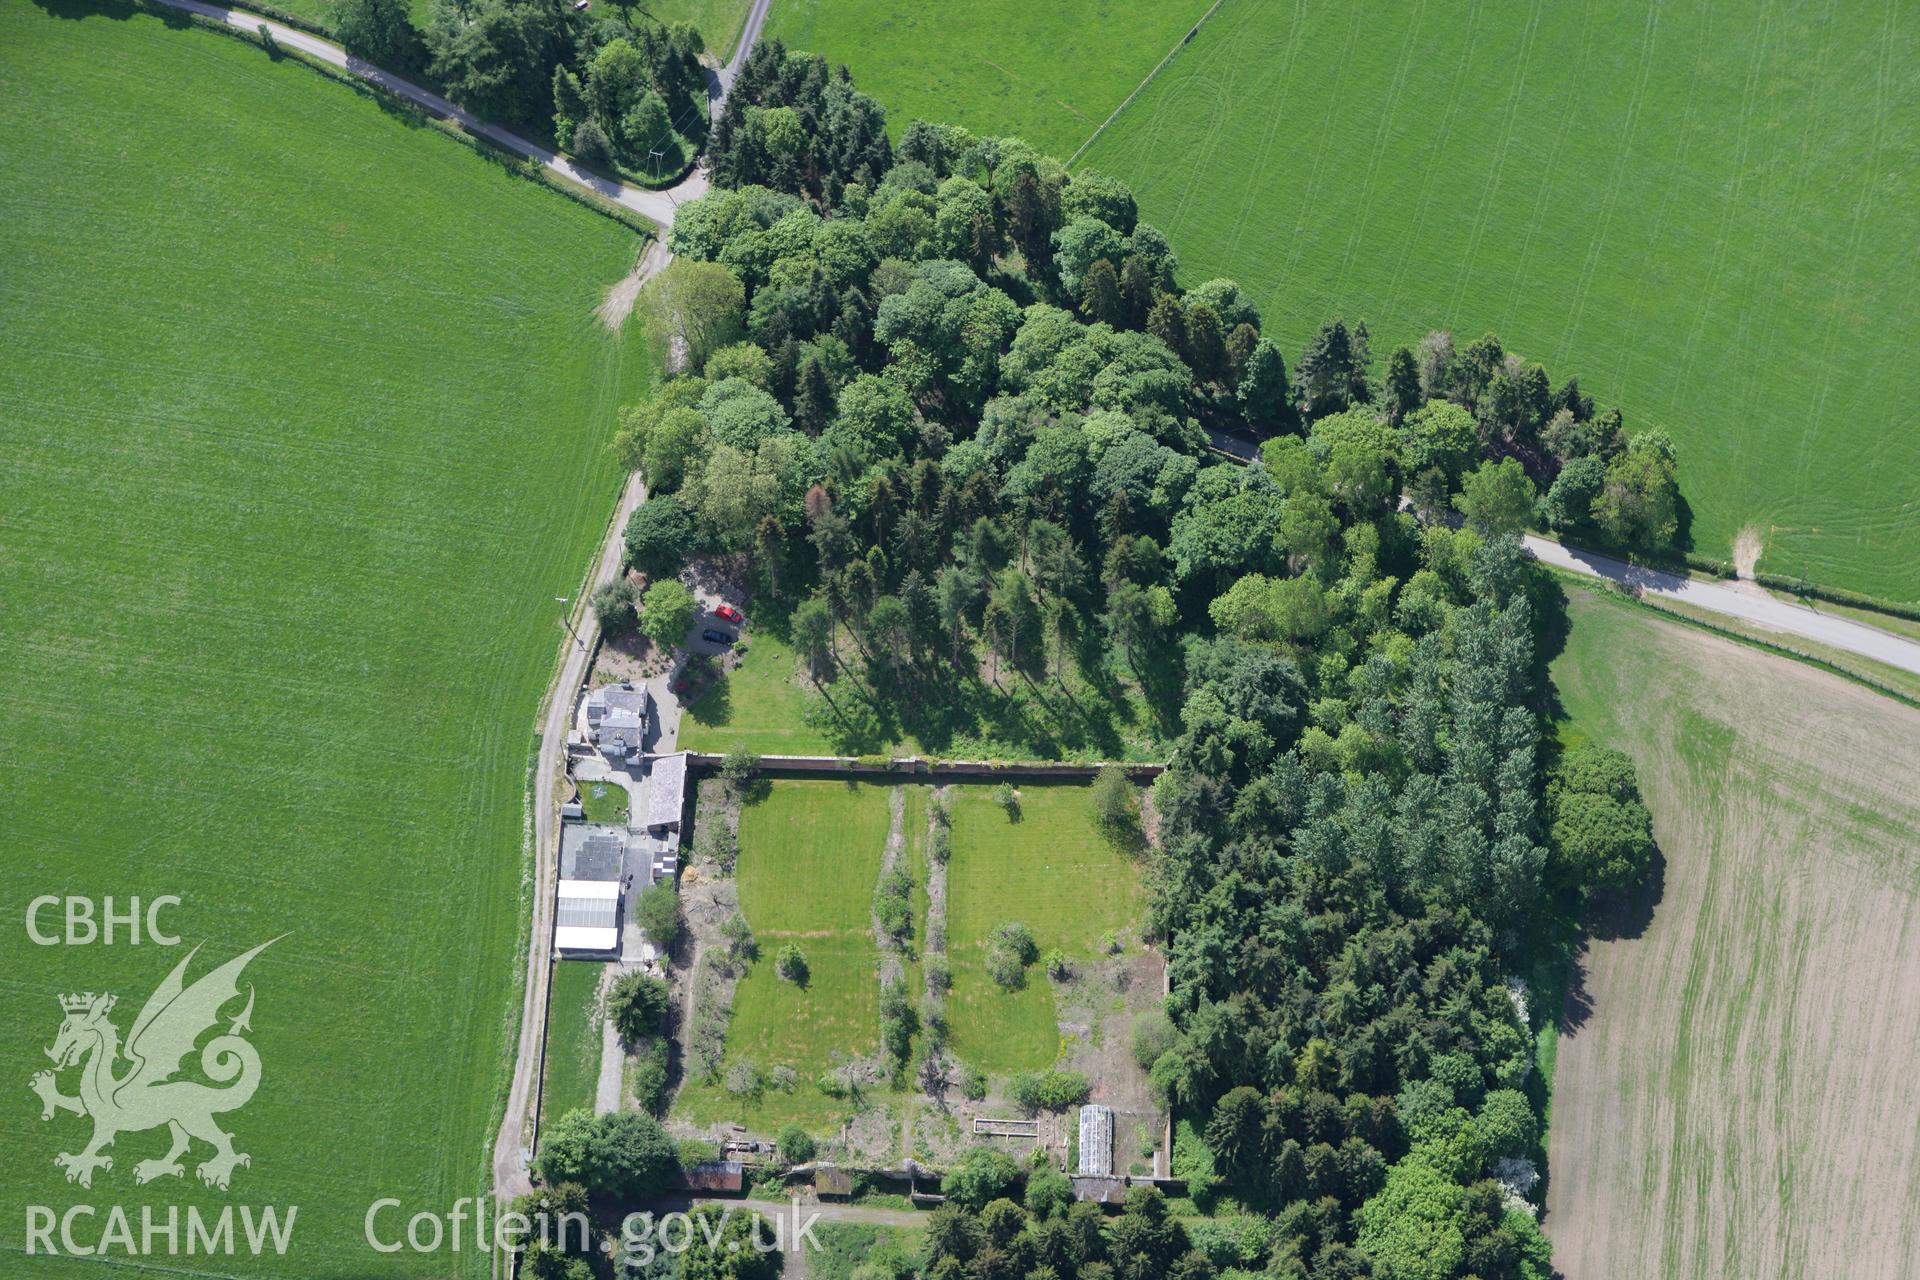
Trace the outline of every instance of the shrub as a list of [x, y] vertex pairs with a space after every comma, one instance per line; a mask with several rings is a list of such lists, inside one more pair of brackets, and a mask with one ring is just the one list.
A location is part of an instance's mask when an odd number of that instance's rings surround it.
[[1066, 981], [1071, 975], [1071, 967], [1068, 958], [1064, 952], [1058, 949], [1048, 950], [1045, 959], [1045, 967], [1049, 976], [1057, 981]]
[[615, 982], [608, 995], [607, 1014], [620, 1035], [629, 1042], [637, 1042], [660, 1031], [670, 1005], [670, 991], [665, 981], [641, 972], [625, 974]]
[[1109, 836], [1125, 837], [1138, 830], [1138, 799], [1135, 789], [1120, 766], [1109, 764], [1100, 770], [1092, 786], [1090, 795], [1096, 821]]
[[634, 1094], [641, 1108], [657, 1116], [663, 1112], [666, 1104], [669, 1073], [667, 1040], [663, 1039], [653, 1041], [645, 1055], [637, 1061], [634, 1073]]
[[893, 1060], [896, 1068], [904, 1064], [911, 1050], [911, 1038], [917, 1027], [917, 1019], [907, 999], [904, 981], [897, 979], [886, 984], [881, 993], [880, 1026], [883, 1047]]
[[1012, 1190], [1020, 1176], [1019, 1167], [1011, 1156], [989, 1147], [974, 1147], [968, 1151], [957, 1166], [946, 1174], [942, 1181], [942, 1191], [947, 1198], [977, 1212], [993, 1200], [1003, 1198]]
[[735, 795], [742, 794], [760, 768], [760, 756], [743, 751], [728, 752], [723, 759], [721, 769], [721, 779]]
[[634, 908], [634, 918], [648, 938], [663, 951], [670, 950], [680, 933], [679, 904], [677, 881], [663, 880], [652, 885], [639, 896]]
[[1177, 1034], [1170, 1020], [1163, 1011], [1155, 1009], [1144, 1012], [1135, 1019], [1131, 1034], [1131, 1048], [1137, 1064], [1144, 1070], [1150, 1069], [1160, 1056], [1173, 1048], [1177, 1039]]
[[963, 1072], [961, 1086], [963, 1095], [970, 1100], [977, 1101], [984, 1099], [988, 1090], [988, 1079], [984, 1072], [970, 1067]]
[[777, 956], [775, 968], [778, 976], [803, 988], [807, 985], [811, 974], [804, 956], [797, 944], [789, 942], [782, 946]]
[[952, 981], [950, 966], [945, 956], [929, 956], [925, 964], [925, 974], [930, 991], [943, 992], [951, 989]]
[[789, 1124], [778, 1134], [778, 1144], [781, 1155], [791, 1163], [806, 1163], [812, 1160], [816, 1152], [815, 1140], [806, 1130], [797, 1124]]
[[986, 961], [987, 970], [996, 983], [1005, 989], [1015, 990], [1024, 986], [1026, 967], [1034, 962], [1038, 955], [1037, 945], [1030, 930], [1020, 922], [1008, 922], [998, 927], [989, 938]]
[[736, 910], [721, 926], [721, 933], [729, 940], [731, 958], [748, 964], [759, 954], [757, 941], [743, 915]]
[[736, 1061], [727, 1071], [724, 1084], [727, 1092], [737, 1097], [750, 1096], [760, 1091], [762, 1081], [757, 1066], [751, 1059], [742, 1058]]
[[791, 1093], [798, 1084], [797, 1072], [789, 1065], [782, 1064], [776, 1066], [768, 1073], [767, 1080], [768, 1086], [783, 1093]]
[[1011, 784], [1003, 782], [995, 787], [992, 794], [993, 799], [1006, 813], [1010, 820], [1018, 821], [1020, 814], [1019, 794]]
[[881, 877], [875, 891], [873, 912], [883, 936], [896, 942], [903, 942], [911, 935], [912, 915], [910, 896], [912, 884], [911, 877], [903, 866], [897, 864]]
[[604, 584], [595, 591], [589, 600], [602, 633], [617, 633], [633, 625], [636, 619], [634, 586], [622, 577]]
[[1078, 1073], [1053, 1070], [1019, 1073], [1009, 1081], [1008, 1096], [1023, 1109], [1029, 1111], [1060, 1111], [1084, 1102], [1090, 1093], [1090, 1084], [1086, 1077]]
[[534, 1163], [534, 1173], [548, 1185], [575, 1181], [595, 1193], [628, 1196], [646, 1195], [663, 1187], [677, 1166], [677, 1155], [672, 1141], [654, 1117], [635, 1111], [618, 1111], [600, 1115], [578, 1108], [557, 1119], [542, 1136], [541, 1151]]

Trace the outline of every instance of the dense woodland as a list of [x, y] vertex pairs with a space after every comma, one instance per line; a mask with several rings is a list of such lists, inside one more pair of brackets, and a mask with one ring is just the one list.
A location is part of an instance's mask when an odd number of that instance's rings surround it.
[[[1256, 1272], [1285, 1277], [1546, 1277], [1551, 1260], [1532, 1207], [1541, 1152], [1524, 966], [1542, 926], [1589, 892], [1631, 885], [1653, 856], [1649, 819], [1624, 756], [1589, 746], [1561, 754], [1545, 735], [1544, 661], [1557, 595], [1513, 535], [1532, 522], [1645, 548], [1669, 544], [1679, 519], [1672, 449], [1486, 337], [1457, 350], [1445, 332], [1390, 353], [1377, 379], [1365, 324], [1329, 320], [1290, 364], [1232, 280], [1181, 287], [1176, 255], [1119, 182], [1064, 167], [1019, 142], [916, 121], [890, 147], [881, 110], [840, 71], [770, 41], [756, 49], [711, 136], [715, 191], [683, 207], [670, 236], [675, 259], [646, 298], [678, 373], [625, 415], [618, 447], [651, 487], [626, 534], [631, 560], [660, 583], [639, 599], [619, 587], [597, 601], [610, 624], [648, 606], [694, 553], [738, 554], [756, 576], [756, 613], [782, 618], [827, 705], [937, 704], [968, 680], [987, 698], [1065, 699], [1113, 687], [1160, 708], [1173, 767], [1154, 788], [1158, 847], [1148, 855], [1153, 922], [1171, 957], [1173, 996], [1134, 1049], [1181, 1123], [1174, 1165], [1209, 1220], [1185, 1225], [1157, 1193], [1139, 1190], [1118, 1218], [1070, 1207], [1059, 1176], [982, 1153], [955, 1171], [923, 1257], [870, 1260], [878, 1274], [1095, 1280]], [[1210, 430], [1262, 442], [1251, 466], [1208, 450]]]

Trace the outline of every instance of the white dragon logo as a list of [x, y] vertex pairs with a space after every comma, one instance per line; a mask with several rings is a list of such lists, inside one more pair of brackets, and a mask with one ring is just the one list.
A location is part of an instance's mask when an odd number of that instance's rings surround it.
[[[172, 1146], [164, 1157], [139, 1161], [133, 1169], [136, 1183], [185, 1175], [181, 1159], [195, 1138], [214, 1147], [214, 1155], [196, 1169], [201, 1182], [226, 1190], [235, 1166], [250, 1165], [250, 1157], [234, 1150], [231, 1137], [214, 1122], [215, 1115], [241, 1108], [252, 1098], [261, 1077], [258, 1051], [239, 1033], [249, 1031], [254, 999], [249, 985], [245, 1009], [200, 1050], [200, 1070], [221, 1088], [175, 1077], [202, 1035], [218, 1023], [222, 1007], [239, 996], [238, 979], [245, 966], [276, 938], [242, 954], [187, 987], [183, 977], [199, 946], [186, 956], [152, 994], [133, 1023], [123, 1050], [117, 1029], [108, 1017], [118, 1000], [115, 995], [87, 993], [60, 997], [64, 1018], [54, 1044], [46, 1051], [56, 1067], [35, 1073], [29, 1085], [43, 1102], [43, 1121], [63, 1110], [94, 1119], [93, 1137], [79, 1154], [60, 1153], [54, 1161], [69, 1181], [90, 1188], [95, 1169], [112, 1170], [113, 1160], [101, 1152], [121, 1134], [168, 1126]], [[60, 1094], [55, 1074], [83, 1062], [77, 1098]], [[114, 1071], [122, 1056], [131, 1065], [121, 1074]]]

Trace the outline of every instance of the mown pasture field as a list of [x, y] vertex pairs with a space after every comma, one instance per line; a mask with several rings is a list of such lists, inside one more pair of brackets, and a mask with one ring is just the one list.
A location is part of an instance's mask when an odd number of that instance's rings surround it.
[[[1920, 919], [1920, 804], [1911, 782], [1920, 771], [1920, 712], [1805, 665], [1734, 644], [1586, 590], [1572, 590], [1572, 634], [1551, 672], [1568, 717], [1562, 737], [1618, 747], [1634, 756], [1665, 862], [1648, 895], [1605, 916], [1579, 959], [1557, 1046], [1549, 1146], [1548, 1230], [1557, 1266], [1572, 1280], [1606, 1276], [1893, 1276], [1920, 1273], [1920, 1160], [1907, 1121], [1920, 1107]], [[1837, 1221], [1875, 1223], [1870, 1231], [1832, 1231]]]
[[[114, 8], [8, 2], [0, 6], [0, 581], [0, 895], [14, 921], [0, 938], [1, 1070], [20, 1092], [0, 1113], [0, 1197], [10, 1204], [299, 1205], [292, 1250], [244, 1265], [247, 1276], [412, 1276], [419, 1259], [372, 1254], [362, 1238], [366, 1206], [386, 1194], [440, 1209], [485, 1187], [520, 1008], [518, 955], [527, 920], [525, 826], [536, 711], [563, 638], [553, 597], [574, 593], [618, 492], [607, 444], [617, 405], [642, 393], [649, 368], [638, 337], [607, 334], [591, 310], [640, 249], [634, 234], [299, 66], [232, 39]], [[20, 926], [26, 902], [44, 894], [183, 899], [166, 923], [201, 951], [193, 975], [274, 937], [247, 973], [263, 1079], [254, 1100], [225, 1119], [251, 1160], [226, 1194], [186, 1181], [134, 1186], [132, 1164], [165, 1150], [165, 1133], [124, 1134], [90, 1190], [65, 1183], [52, 1158], [85, 1142], [86, 1122], [69, 1114], [44, 1124], [25, 1086], [58, 1028], [62, 992], [116, 991], [121, 1033], [185, 950], [143, 946], [34, 947]], [[471, 1251], [435, 1274], [486, 1274]], [[19, 1214], [0, 1227], [0, 1250], [21, 1246]]]
[[964, 5], [932, 5], [911, 0], [776, 0], [764, 34], [850, 67], [860, 87], [886, 105], [894, 138], [915, 118], [963, 125], [983, 135], [1016, 134], [1063, 161], [1105, 120], [1208, 8], [1207, 0], [1156, 0], [1148, 5], [1117, 0], [1072, 0], [1044, 5], [1014, 0], [976, 0]]
[[[891, 824], [886, 788], [829, 780], [778, 780], [769, 784], [765, 797], [742, 809], [737, 875], [741, 910], [755, 936], [759, 954], [736, 989], [722, 1082], [691, 1081], [680, 1090], [675, 1106], [677, 1114], [700, 1125], [727, 1119], [768, 1134], [791, 1121], [825, 1132], [848, 1110], [848, 1102], [828, 1097], [816, 1086], [820, 1076], [845, 1062], [872, 1054], [878, 1046], [878, 950], [871, 932], [871, 907]], [[745, 1059], [764, 1076], [779, 1065], [792, 1068], [798, 1078], [791, 1092], [769, 1087], [749, 1098], [731, 1096], [724, 1087], [725, 1070]], [[811, 973], [803, 988], [774, 972], [778, 951], [790, 942], [801, 949]]]
[[1905, 353], [1914, 346], [1920, 207], [1908, 188], [1920, 135], [1920, 31], [1888, 5], [1560, 6], [1501, 0], [1464, 10], [1430, 5], [1297, 6], [1274, 0], [1229, 0], [1081, 160], [1132, 182], [1146, 218], [1170, 235], [1189, 283], [1225, 274], [1250, 287], [1291, 362], [1315, 326], [1336, 313], [1369, 322], [1377, 358], [1439, 326], [1463, 343], [1487, 332], [1625, 413], [1630, 427], [1665, 429], [1678, 443], [1696, 550], [1729, 559], [1737, 532], [1752, 525], [1766, 545], [1761, 568], [1906, 600], [1920, 598], [1920, 441], [1904, 386]]
[[1024, 988], [1003, 991], [988, 974], [985, 961], [988, 936], [1003, 923], [1018, 921], [1031, 929], [1042, 956], [1056, 948], [1072, 959], [1089, 959], [1107, 937], [1136, 947], [1146, 902], [1135, 863], [1096, 828], [1087, 786], [1026, 784], [1019, 788], [1018, 817], [1010, 817], [986, 786], [948, 787], [951, 822], [951, 854], [948, 866], [947, 933], [953, 980], [948, 1014], [953, 1052], [971, 1067], [994, 1073], [1041, 1069], [1053, 1065], [1061, 1049], [1055, 1002], [1042, 962], [1029, 969]]

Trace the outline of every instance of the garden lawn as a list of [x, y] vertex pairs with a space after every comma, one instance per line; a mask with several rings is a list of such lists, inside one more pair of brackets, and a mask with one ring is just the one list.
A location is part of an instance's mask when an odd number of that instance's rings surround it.
[[[632, 233], [325, 78], [233, 39], [118, 9], [0, 3], [0, 473], [0, 899], [16, 914], [0, 940], [0, 1072], [23, 1090], [0, 1114], [0, 1199], [17, 1206], [124, 1205], [299, 1205], [290, 1251], [232, 1266], [259, 1277], [417, 1277], [418, 1256], [373, 1254], [362, 1233], [367, 1205], [385, 1194], [441, 1208], [485, 1186], [520, 1013], [528, 782], [538, 707], [563, 639], [552, 598], [576, 592], [620, 483], [606, 448], [618, 406], [645, 391], [642, 344], [604, 331], [590, 313], [641, 247]], [[165, 1151], [164, 1132], [123, 1133], [90, 1191], [63, 1181], [52, 1157], [83, 1145], [88, 1123], [68, 1114], [44, 1124], [23, 1087], [53, 1040], [65, 991], [115, 991], [121, 1033], [189, 946], [204, 944], [192, 976], [272, 938], [245, 974], [263, 1077], [252, 1102], [222, 1118], [250, 1159], [223, 1194], [188, 1176], [136, 1187], [133, 1164]], [[184, 947], [30, 945], [19, 913], [38, 894], [182, 899], [165, 919]], [[471, 1252], [435, 1261], [435, 1275], [487, 1275], [487, 1261]], [[22, 1246], [22, 1216], [0, 1225], [0, 1251]], [[34, 1259], [36, 1277], [77, 1266]]]
[[551, 988], [542, 1105], [542, 1124], [548, 1125], [571, 1109], [596, 1107], [603, 1034], [599, 1005], [599, 984], [606, 966], [596, 962], [568, 961], [554, 966]]
[[[692, 1122], [736, 1121], [768, 1134], [795, 1120], [818, 1132], [831, 1132], [850, 1105], [820, 1092], [817, 1078], [842, 1062], [874, 1053], [878, 1043], [878, 953], [871, 934], [871, 906], [890, 825], [886, 788], [824, 780], [781, 780], [770, 783], [766, 797], [742, 810], [737, 868], [741, 908], [758, 942], [759, 956], [737, 987], [727, 1042], [727, 1067], [747, 1059], [764, 1075], [777, 1066], [791, 1066], [798, 1079], [791, 1093], [769, 1088], [752, 1099], [734, 1098], [717, 1082], [690, 1082], [680, 1094], [675, 1107]], [[804, 989], [778, 976], [773, 968], [780, 948], [790, 942], [801, 948], [811, 974]]]
[[764, 34], [850, 67], [861, 89], [877, 97], [888, 109], [890, 131], [896, 139], [914, 118], [964, 125], [982, 135], [1017, 134], [1064, 161], [1177, 43], [1208, 6], [1208, 0], [1158, 0], [1145, 4], [1116, 0], [1062, 0], [1044, 5], [1017, 0], [974, 0], [964, 5], [935, 5], [922, 0], [776, 0]]
[[723, 674], [684, 711], [677, 743], [683, 749], [724, 754], [739, 751], [760, 755], [789, 754], [833, 754], [835, 744], [808, 723], [805, 678], [799, 673], [797, 656], [784, 637], [784, 619], [756, 617], [749, 619], [747, 650], [737, 668]]
[[1920, 29], [1891, 4], [1790, 6], [1749, 0], [1731, 6], [1557, 5], [1498, 0], [1472, 7], [1364, 4], [1300, 6], [1278, 0], [1230, 0], [1086, 153], [1081, 162], [1132, 182], [1146, 218], [1172, 238], [1187, 284], [1226, 274], [1250, 288], [1291, 364], [1316, 325], [1338, 313], [1370, 324], [1376, 358], [1443, 326], [1463, 345], [1486, 331], [1625, 414], [1630, 429], [1664, 429], [1676, 440], [1696, 551], [1727, 560], [1737, 531], [1750, 524], [1766, 544], [1759, 567], [1909, 601], [1920, 597], [1920, 523], [1913, 496], [1920, 455], [1906, 372], [1920, 329], [1911, 299], [1920, 283], [1920, 204], [1909, 187], [1920, 153]]
[[624, 825], [629, 819], [630, 796], [626, 788], [611, 781], [583, 781], [578, 785], [585, 822]]
[[948, 1005], [952, 1048], [965, 1063], [991, 1073], [1046, 1068], [1061, 1050], [1054, 1001], [1043, 963], [1028, 968], [1025, 987], [1008, 993], [992, 981], [985, 968], [986, 939], [1000, 924], [1018, 920], [1032, 931], [1042, 956], [1056, 948], [1071, 958], [1092, 958], [1107, 935], [1136, 946], [1146, 903], [1136, 864], [1098, 831], [1086, 785], [1022, 785], [1017, 821], [1010, 819], [985, 785], [950, 786], [951, 854], [947, 872], [948, 943], [954, 982]]

